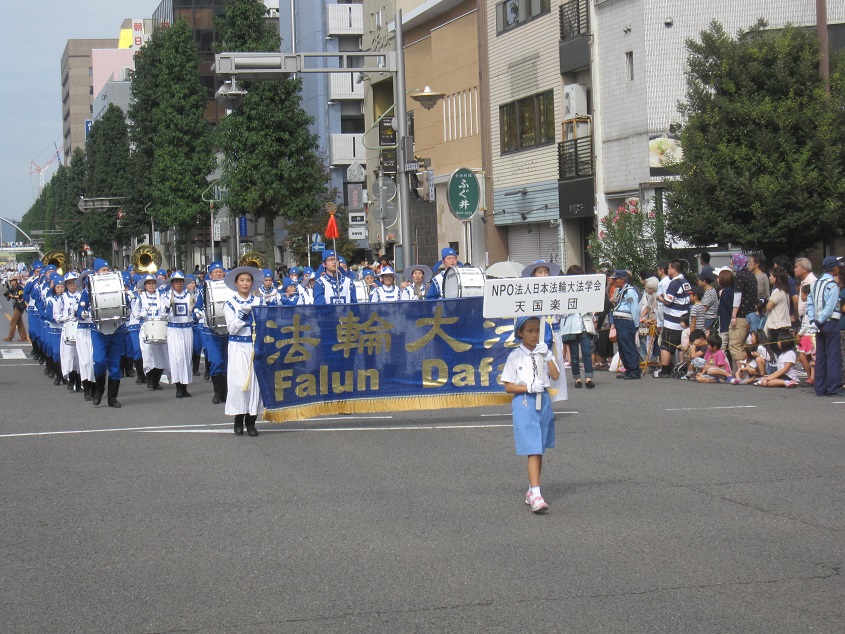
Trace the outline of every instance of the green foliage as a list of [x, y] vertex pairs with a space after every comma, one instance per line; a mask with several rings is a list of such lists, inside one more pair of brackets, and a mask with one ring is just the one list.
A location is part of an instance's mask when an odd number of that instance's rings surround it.
[[684, 120], [680, 135], [683, 158], [676, 166], [682, 180], [667, 181], [667, 230], [694, 245], [729, 242], [775, 255], [783, 253], [793, 255], [808, 250], [821, 241], [841, 234], [845, 225], [845, 122], [842, 114], [845, 103], [841, 60], [833, 66], [831, 98], [827, 100], [818, 70], [819, 48], [812, 31], [790, 27], [777, 31], [766, 31], [762, 20], [745, 34], [732, 39], [716, 21], [696, 40], [687, 40], [688, 60], [686, 100], [679, 107]]
[[200, 196], [208, 184], [206, 179], [213, 166], [210, 132], [204, 117], [207, 95], [198, 75], [199, 59], [191, 30], [183, 19], [179, 19], [169, 28], [156, 30], [148, 42], [135, 56], [136, 65], [132, 85], [133, 102], [129, 112], [133, 125], [130, 131], [130, 138], [134, 147], [131, 157], [131, 170], [134, 190], [128, 206], [134, 226], [145, 227], [148, 219], [143, 217], [143, 209], [149, 202], [151, 214], [162, 227], [177, 226], [182, 235], [203, 216], [208, 209]]
[[[253, 82], [244, 86], [248, 91], [242, 107], [228, 115], [219, 125], [218, 143], [223, 153], [223, 186], [228, 189], [227, 202], [235, 214], [248, 214], [265, 220], [265, 234], [272, 244], [272, 227], [277, 216], [292, 221], [319, 215], [326, 198], [327, 172], [317, 152], [317, 137], [308, 131], [313, 121], [301, 107], [301, 80], [290, 79], [283, 82]], [[279, 42], [278, 37], [264, 22], [264, 5], [257, 0], [233, 0], [227, 4], [226, 19], [217, 23], [221, 36], [220, 49], [231, 50], [277, 51]], [[267, 254], [272, 265], [272, 252]]]
[[588, 240], [588, 250], [597, 270], [602, 269], [624, 269], [637, 273], [644, 269], [653, 267], [661, 255], [658, 214], [653, 211], [643, 211], [637, 201], [628, 201], [615, 211], [604, 216], [599, 223], [599, 230], [591, 235]]

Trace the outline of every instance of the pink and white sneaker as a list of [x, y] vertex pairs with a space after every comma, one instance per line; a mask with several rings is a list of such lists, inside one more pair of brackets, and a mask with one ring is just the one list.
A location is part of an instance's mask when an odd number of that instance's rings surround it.
[[539, 513], [548, 510], [548, 504], [546, 503], [541, 495], [532, 495], [529, 489], [525, 496], [525, 503], [531, 507], [531, 510], [535, 513]]

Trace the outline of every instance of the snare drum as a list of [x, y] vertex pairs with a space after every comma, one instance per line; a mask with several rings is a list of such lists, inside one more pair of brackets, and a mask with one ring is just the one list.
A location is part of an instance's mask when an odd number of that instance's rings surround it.
[[166, 318], [151, 318], [144, 321], [141, 328], [141, 340], [148, 344], [167, 344], [167, 322]]
[[62, 329], [62, 339], [66, 345], [72, 346], [76, 346], [77, 325], [77, 321], [68, 321], [63, 324]]
[[98, 329], [105, 334], [110, 334], [116, 331], [128, 317], [129, 313], [124, 286], [123, 277], [118, 273], [107, 273], [89, 276], [91, 317], [96, 324]]
[[356, 298], [358, 303], [366, 303], [370, 302], [370, 288], [364, 280], [355, 280], [352, 282], [354, 291], [356, 294]]
[[224, 308], [225, 302], [233, 296], [233, 291], [227, 287], [224, 280], [208, 280], [205, 284], [204, 309], [206, 326], [216, 334], [220, 335], [224, 335], [228, 334]]
[[445, 271], [442, 287], [443, 297], [448, 299], [457, 298], [476, 297], [484, 295], [485, 277], [484, 273], [481, 268], [471, 267], [451, 267]]

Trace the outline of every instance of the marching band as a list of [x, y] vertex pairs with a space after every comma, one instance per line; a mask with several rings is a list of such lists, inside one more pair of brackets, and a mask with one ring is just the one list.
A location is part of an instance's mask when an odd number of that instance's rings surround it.
[[[255, 426], [260, 407], [258, 384], [252, 367], [254, 356], [254, 307], [415, 301], [444, 296], [444, 273], [435, 276], [428, 266], [418, 264], [405, 268], [403, 285], [397, 284], [397, 272], [386, 261], [377, 273], [365, 267], [359, 278], [347, 268], [345, 260], [332, 250], [324, 251], [319, 269], [292, 267], [278, 286], [271, 270], [260, 268], [264, 257], [255, 253], [228, 272], [219, 261], [212, 262], [202, 283], [178, 270], [167, 276], [155, 251], [145, 244], [136, 251], [129, 271], [114, 272], [106, 260], [95, 257], [90, 271], [63, 273], [65, 258], [34, 262], [22, 295], [27, 307], [32, 356], [45, 366], [44, 373], [57, 385], [65, 384], [68, 391], [83, 392], [83, 399], [99, 406], [104, 396], [110, 408], [122, 407], [117, 398], [122, 378], [133, 376], [150, 391], [164, 390], [162, 379], [176, 387], [176, 398], [192, 397], [187, 388], [199, 374], [200, 354], [205, 353], [208, 380], [213, 383], [213, 404], [225, 403], [225, 414], [234, 417], [234, 433], [258, 436]], [[446, 248], [440, 253], [445, 267], [459, 265], [454, 250]]]

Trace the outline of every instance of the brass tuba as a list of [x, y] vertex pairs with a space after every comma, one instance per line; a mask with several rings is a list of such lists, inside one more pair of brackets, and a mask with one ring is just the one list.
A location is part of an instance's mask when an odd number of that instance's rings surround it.
[[247, 266], [262, 269], [266, 268], [267, 264], [267, 260], [264, 255], [257, 251], [250, 251], [241, 256], [238, 261], [238, 266]]
[[148, 244], [141, 245], [133, 252], [131, 260], [135, 272], [143, 274], [150, 274], [155, 275], [162, 263], [162, 257], [159, 251], [155, 247]]
[[42, 261], [45, 268], [51, 264], [57, 267], [57, 273], [60, 275], [64, 275], [67, 270], [67, 264], [69, 259], [68, 255], [65, 251], [57, 250], [52, 250], [43, 255]]

